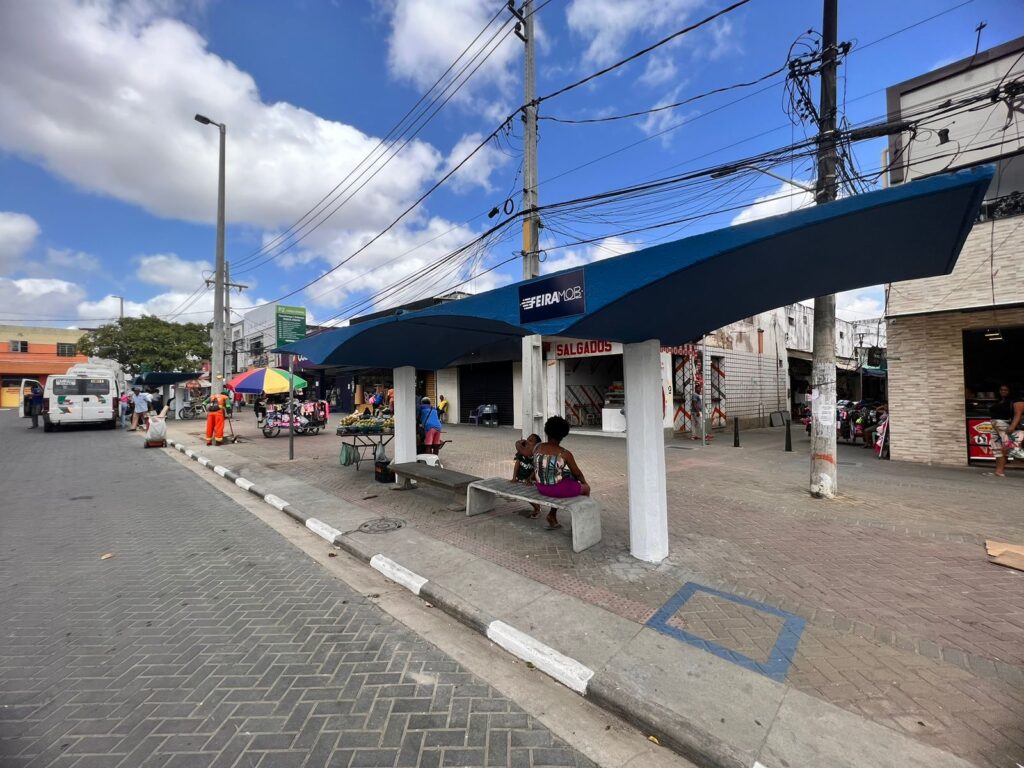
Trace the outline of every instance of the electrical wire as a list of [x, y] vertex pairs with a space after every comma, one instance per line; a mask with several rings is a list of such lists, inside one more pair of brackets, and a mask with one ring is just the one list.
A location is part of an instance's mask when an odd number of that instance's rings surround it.
[[759, 84], [779, 74], [787, 68], [787, 64], [784, 65], [752, 81], [738, 83], [713, 89], [674, 103], [658, 106], [648, 109], [622, 114], [603, 117], [574, 119], [554, 116], [539, 116], [539, 120], [547, 120], [560, 123], [577, 125], [606, 123], [653, 114], [660, 112], [677, 108], [717, 94]]

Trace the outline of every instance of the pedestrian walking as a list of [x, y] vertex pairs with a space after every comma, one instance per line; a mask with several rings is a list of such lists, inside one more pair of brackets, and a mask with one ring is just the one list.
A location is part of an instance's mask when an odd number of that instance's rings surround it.
[[1024, 428], [1024, 399], [1019, 395], [1012, 396], [1009, 385], [1004, 384], [999, 387], [1000, 400], [991, 407], [990, 414], [992, 427], [991, 438], [991, 449], [996, 458], [995, 477], [1005, 477], [1006, 464], [1012, 449], [1016, 457], [1020, 450], [1018, 430]]
[[29, 429], [34, 429], [39, 427], [39, 417], [42, 412], [43, 398], [43, 389], [36, 384], [33, 384], [29, 398], [29, 412], [32, 423]]
[[123, 429], [127, 427], [128, 419], [131, 408], [130, 406], [131, 400], [128, 392], [123, 392], [119, 397], [119, 404], [120, 426]]
[[445, 396], [441, 394], [438, 400], [437, 410], [442, 424], [448, 423], [448, 419], [449, 403]]

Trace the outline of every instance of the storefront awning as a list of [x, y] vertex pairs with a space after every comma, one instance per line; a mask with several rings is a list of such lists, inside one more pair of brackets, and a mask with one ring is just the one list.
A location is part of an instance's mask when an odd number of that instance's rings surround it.
[[[811, 297], [882, 283], [950, 273], [978, 212], [993, 171], [988, 167], [938, 176], [672, 242], [414, 312], [392, 316], [324, 333], [282, 347], [275, 351], [296, 353], [318, 363], [389, 367], [440, 368], [483, 347], [511, 337], [536, 334], [632, 343], [657, 338], [665, 345], [682, 344], [738, 319]], [[562, 282], [583, 288], [574, 292], [573, 314], [556, 317], [559, 307], [545, 305], [546, 318], [537, 320], [536, 296], [542, 296]]]

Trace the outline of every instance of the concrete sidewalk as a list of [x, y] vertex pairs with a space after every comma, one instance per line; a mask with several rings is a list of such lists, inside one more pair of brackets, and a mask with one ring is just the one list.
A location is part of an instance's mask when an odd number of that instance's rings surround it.
[[[877, 627], [859, 626], [837, 610], [815, 610], [751, 590], [745, 595], [710, 571], [697, 570], [705, 562], [720, 562], [720, 568], [748, 565], [726, 536], [716, 550], [706, 550], [692, 532], [673, 544], [673, 558], [657, 567], [634, 563], [618, 542], [621, 510], [604, 497], [606, 544], [594, 551], [573, 555], [563, 532], [549, 533], [506, 508], [470, 521], [444, 508], [451, 499], [425, 490], [397, 494], [372, 481], [370, 473], [336, 466], [337, 437], [296, 438], [298, 461], [281, 463], [287, 441], [262, 439], [207, 453], [332, 527], [363, 557], [382, 555], [429, 581], [426, 588], [453, 599], [448, 608], [484, 631], [496, 621], [519, 629], [593, 671], [586, 693], [636, 718], [688, 755], [722, 764], [782, 763], [886, 764], [882, 755], [778, 752], [778, 738], [789, 732], [789, 747], [825, 748], [817, 725], [814, 716], [834, 720], [850, 733], [833, 746], [877, 744], [899, 764], [908, 764], [915, 738], [983, 764], [1003, 765], [1022, 752], [1012, 738], [1021, 721], [1014, 711], [1021, 690], [1013, 681], [969, 671], [974, 655], [962, 660], [966, 670], [918, 651], [896, 647], [903, 637], [875, 638]], [[447, 465], [479, 474], [507, 474], [501, 447], [514, 436], [506, 430], [450, 429], [456, 443], [446, 449]], [[677, 494], [678, 456], [708, 464], [741, 454], [745, 464], [770, 458], [774, 434], [745, 436], [745, 450], [727, 455], [722, 447], [670, 452], [670, 493]], [[830, 507], [850, 516], [842, 525], [872, 536], [907, 538], [881, 515], [890, 505], [858, 503], [848, 498]], [[961, 718], [941, 686], [952, 686], [962, 706], [979, 704], [979, 686], [992, 694], [983, 703], [997, 737], [945, 727]], [[893, 488], [935, 487], [943, 473], [861, 461], [856, 470], [888, 473]], [[572, 438], [576, 456], [586, 456], [589, 476], [614, 477], [612, 466], [603, 466], [619, 442]], [[973, 547], [970, 521], [951, 521], [927, 538], [929, 545]], [[406, 527], [381, 536], [354, 532], [360, 523], [381, 516], [404, 518]], [[863, 579], [871, 575], [862, 566], [855, 572], [836, 571], [832, 578]], [[689, 490], [684, 508], [712, 504]], [[807, 554], [788, 563], [800, 582]], [[771, 487], [743, 488], [745, 504]], [[938, 528], [921, 504], [919, 526]], [[853, 735], [860, 728], [876, 729], [865, 717], [887, 726], [872, 734]], [[996, 581], [1005, 571], [988, 565], [981, 556], [979, 562]], [[837, 681], [823, 684], [813, 676], [832, 672]], [[948, 719], [937, 717], [907, 691], [924, 700]], [[805, 514], [799, 520], [812, 530], [820, 521]], [[752, 533], [741, 527], [731, 532], [742, 541]], [[815, 559], [841, 558], [835, 547]], [[953, 473], [945, 482], [963, 483], [963, 473]], [[1000, 661], [1008, 677], [1019, 670]], [[732, 517], [745, 505], [729, 503]], [[927, 680], [931, 690], [913, 688]], [[789, 723], [797, 711], [800, 726]]]

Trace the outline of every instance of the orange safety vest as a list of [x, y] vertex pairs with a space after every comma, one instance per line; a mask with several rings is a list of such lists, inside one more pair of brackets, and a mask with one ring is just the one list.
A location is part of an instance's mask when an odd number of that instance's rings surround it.
[[228, 398], [225, 394], [217, 394], [211, 396], [210, 400], [218, 405], [221, 410], [226, 409]]

